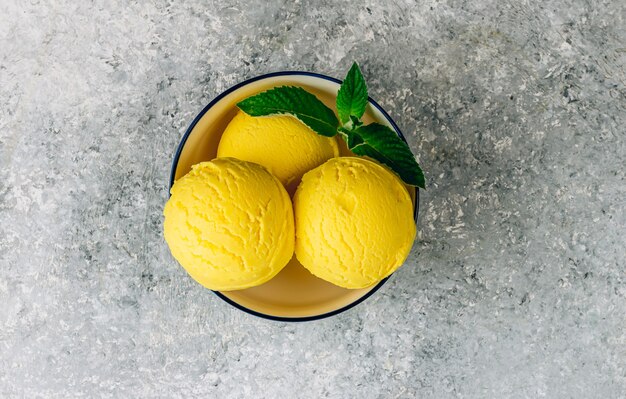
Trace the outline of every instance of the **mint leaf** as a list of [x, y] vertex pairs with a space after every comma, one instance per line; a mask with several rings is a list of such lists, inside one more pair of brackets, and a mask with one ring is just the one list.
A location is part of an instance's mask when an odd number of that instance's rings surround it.
[[364, 114], [366, 106], [368, 102], [368, 95], [366, 83], [356, 61], [350, 69], [346, 77], [341, 85], [337, 95], [336, 104], [340, 120], [344, 124], [350, 121], [352, 116], [359, 118]]
[[377, 123], [373, 123], [368, 125], [359, 127], [351, 132], [359, 136], [359, 139], [352, 139], [348, 133], [348, 141], [352, 141], [357, 144], [353, 146], [348, 142], [348, 146], [352, 152], [358, 155], [370, 157], [386, 165], [399, 175], [402, 180], [407, 184], [420, 187], [425, 189], [425, 178], [421, 169], [408, 146], [393, 130], [386, 126]]
[[337, 118], [332, 110], [324, 105], [316, 96], [299, 87], [287, 86], [282, 86], [271, 89], [248, 98], [238, 103], [237, 106], [246, 113], [252, 116], [266, 116], [280, 114], [288, 114], [294, 116], [318, 134], [330, 137], [336, 135], [339, 123]]

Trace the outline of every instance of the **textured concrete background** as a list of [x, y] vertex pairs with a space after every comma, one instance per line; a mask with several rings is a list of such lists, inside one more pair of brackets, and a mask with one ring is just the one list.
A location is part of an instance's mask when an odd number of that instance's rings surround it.
[[[623, 398], [626, 391], [626, 66], [626, 7], [623, 1], [425, 0], [416, 2], [244, 1], [0, 1], [0, 397], [126, 397], [407, 398], [411, 397], [516, 398]], [[375, 297], [338, 317], [305, 324], [284, 324], [258, 319], [233, 309], [187, 277], [170, 256], [160, 232], [171, 158], [186, 126], [207, 102], [232, 84], [258, 74], [285, 69], [310, 70], [341, 77], [355, 59], [361, 63], [372, 93], [403, 128], [430, 181], [423, 198], [418, 237], [408, 262]]]

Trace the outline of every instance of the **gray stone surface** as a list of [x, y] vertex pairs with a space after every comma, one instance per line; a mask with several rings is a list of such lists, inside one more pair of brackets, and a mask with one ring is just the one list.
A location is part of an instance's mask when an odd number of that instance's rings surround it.
[[[378, 2], [281, 1], [33, 1], [2, 0], [0, 8], [0, 397], [33, 397], [400, 398], [420, 397], [507, 398], [624, 398], [626, 390], [626, 181], [626, 9], [624, 1], [427, 0]], [[237, 81], [266, 72], [288, 69], [315, 71], [341, 77], [354, 59], [361, 63], [373, 96], [393, 115], [406, 134], [430, 181], [423, 198], [418, 237], [408, 262], [379, 293], [356, 308], [331, 319], [303, 324], [285, 324], [257, 319], [232, 308], [189, 279], [171, 257], [160, 234], [170, 162], [179, 139], [194, 116], [210, 99]]]

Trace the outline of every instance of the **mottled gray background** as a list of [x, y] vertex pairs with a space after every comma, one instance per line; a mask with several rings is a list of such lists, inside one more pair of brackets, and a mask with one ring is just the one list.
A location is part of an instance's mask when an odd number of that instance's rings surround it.
[[[504, 398], [624, 398], [626, 390], [626, 162], [626, 3], [621, 1], [555, 0], [294, 1], [37, 1], [1, 0], [0, 9], [0, 397], [34, 397], [399, 398], [421, 397]], [[390, 112], [404, 131], [429, 180], [429, 190], [423, 194], [418, 237], [408, 262], [375, 297], [338, 317], [305, 324], [285, 324], [258, 319], [234, 309], [191, 280], [171, 257], [160, 233], [170, 165], [177, 144], [194, 115], [216, 95], [238, 81], [266, 72], [288, 69], [315, 71], [341, 77], [355, 59], [361, 63], [373, 96]]]

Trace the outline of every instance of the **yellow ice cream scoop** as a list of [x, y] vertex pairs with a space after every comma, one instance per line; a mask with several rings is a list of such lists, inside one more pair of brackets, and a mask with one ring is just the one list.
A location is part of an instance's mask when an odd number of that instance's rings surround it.
[[364, 158], [342, 157], [332, 159], [304, 175], [294, 197], [296, 236], [295, 254], [298, 260], [314, 275], [339, 286], [352, 289], [369, 287], [388, 276], [403, 264], [410, 251], [416, 232], [412, 201], [406, 188], [399, 178], [384, 166]]
[[320, 165], [329, 159], [339, 155], [339, 149], [335, 138], [331, 138], [318, 135], [297, 119], [291, 116], [252, 117], [240, 111], [232, 120], [223, 133], [217, 152], [217, 157], [231, 157], [260, 164], [265, 167], [283, 183], [290, 195], [294, 193], [304, 173]]
[[292, 203], [288, 194], [278, 179], [260, 165], [231, 158], [223, 158], [194, 165], [191, 171], [175, 183], [171, 190], [171, 196], [164, 209], [164, 235], [172, 254], [193, 278], [207, 288], [220, 291], [237, 290], [259, 285], [273, 278], [291, 259], [294, 249], [294, 223]]

